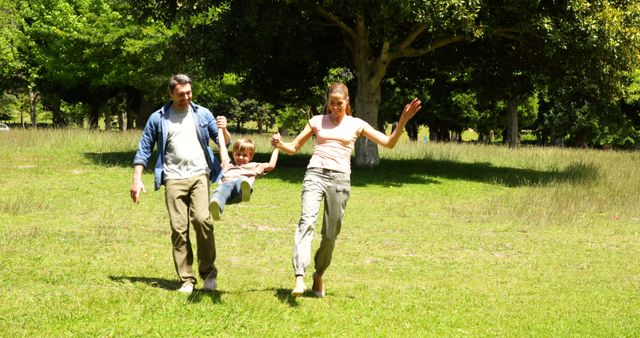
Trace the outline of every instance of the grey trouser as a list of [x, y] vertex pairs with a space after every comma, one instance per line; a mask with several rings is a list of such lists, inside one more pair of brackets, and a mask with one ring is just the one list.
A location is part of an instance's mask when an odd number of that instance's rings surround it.
[[171, 231], [171, 238], [173, 245], [173, 258], [177, 274], [182, 282], [190, 281], [195, 284], [197, 280], [192, 267], [194, 258], [189, 235], [189, 225], [191, 224], [196, 237], [197, 245], [197, 253], [199, 276], [204, 279], [208, 277], [217, 277], [217, 271], [214, 264], [216, 255], [213, 224], [209, 217], [209, 181], [207, 175], [200, 175], [189, 179], [169, 180], [165, 181], [165, 200], [170, 219]]
[[295, 236], [292, 261], [295, 275], [304, 276], [310, 262], [311, 246], [321, 201], [324, 197], [324, 213], [321, 233], [322, 239], [314, 258], [315, 268], [318, 273], [323, 274], [330, 264], [337, 237], [340, 231], [343, 217], [347, 202], [350, 195], [350, 174], [326, 169], [309, 168], [305, 175], [302, 190], [301, 216]]

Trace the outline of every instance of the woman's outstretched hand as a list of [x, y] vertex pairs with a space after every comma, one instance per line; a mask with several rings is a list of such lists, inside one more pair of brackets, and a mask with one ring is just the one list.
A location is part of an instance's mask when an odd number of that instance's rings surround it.
[[415, 115], [421, 108], [421, 102], [418, 98], [414, 98], [413, 100], [404, 107], [402, 114], [400, 118], [401, 122], [406, 122], [415, 116]]

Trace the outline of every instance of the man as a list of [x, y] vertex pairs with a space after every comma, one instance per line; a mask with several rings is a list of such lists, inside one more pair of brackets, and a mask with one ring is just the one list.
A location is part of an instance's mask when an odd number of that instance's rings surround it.
[[231, 141], [226, 126], [227, 122], [225, 116], [219, 116], [215, 119], [208, 109], [191, 102], [192, 94], [191, 79], [182, 73], [171, 77], [169, 81], [169, 95], [171, 100], [160, 109], [151, 115], [143, 131], [133, 163], [134, 168], [130, 194], [134, 203], [139, 203], [141, 191], [146, 192], [142, 179], [142, 173], [152, 153], [154, 146], [158, 144], [158, 158], [154, 170], [155, 190], [159, 190], [161, 185], [165, 184], [165, 199], [170, 221], [175, 269], [182, 284], [178, 291], [189, 294], [193, 291], [197, 279], [192, 267], [194, 257], [189, 236], [189, 224], [193, 227], [197, 243], [198, 272], [204, 283], [204, 290], [216, 290], [217, 271], [214, 263], [216, 256], [213, 225], [210, 219], [208, 206], [210, 181], [216, 181], [220, 174], [220, 163], [214, 156], [209, 144], [209, 138], [217, 143], [219, 128], [223, 131], [225, 142]]

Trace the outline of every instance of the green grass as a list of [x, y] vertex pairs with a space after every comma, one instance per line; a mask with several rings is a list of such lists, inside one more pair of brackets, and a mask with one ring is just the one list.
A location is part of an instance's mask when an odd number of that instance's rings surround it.
[[[498, 146], [401, 142], [394, 150], [380, 149], [381, 165], [373, 170], [355, 169], [352, 175], [352, 194], [331, 267], [326, 274], [327, 298], [289, 297], [293, 282], [290, 259], [294, 229], [298, 220], [300, 191], [310, 145], [298, 156], [281, 155], [276, 171], [259, 180], [251, 202], [228, 207], [215, 229], [218, 255], [219, 291], [212, 293], [198, 291], [189, 297], [178, 293], [171, 255], [168, 220], [162, 191], [152, 192], [152, 174], [145, 171], [144, 179], [149, 191], [136, 206], [128, 199], [132, 161], [140, 132], [93, 132], [78, 130], [13, 130], [0, 136], [0, 336], [313, 336], [575, 336], [636, 337], [640, 335], [640, 175], [640, 153], [527, 147], [512, 150]], [[252, 136], [258, 144], [257, 160], [269, 159], [268, 136]]]

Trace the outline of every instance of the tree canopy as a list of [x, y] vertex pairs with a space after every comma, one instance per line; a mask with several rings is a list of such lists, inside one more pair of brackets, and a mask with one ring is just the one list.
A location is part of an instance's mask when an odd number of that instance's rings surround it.
[[[511, 102], [511, 113], [517, 115], [517, 107], [528, 97], [534, 95], [534, 86], [544, 86], [553, 97], [569, 89], [567, 81], [594, 89], [611, 100], [620, 95], [620, 74], [638, 65], [638, 8], [638, 4], [630, 1], [586, 1], [582, 0], [515, 2], [480, 0], [463, 1], [451, 0], [429, 1], [280, 1], [258, 0], [250, 2], [231, 2], [215, 22], [204, 22], [193, 29], [209, 40], [221, 41], [209, 55], [227, 60], [230, 67], [246, 76], [247, 84], [256, 92], [271, 100], [299, 98], [302, 102], [310, 90], [331, 68], [342, 67], [353, 69], [355, 76], [355, 114], [375, 126], [379, 125], [378, 113], [382, 97], [382, 87], [386, 78], [403, 77], [405, 85], [422, 83], [425, 71], [396, 73], [393, 65], [406, 59], [418, 59], [411, 71], [430, 61], [441, 49], [452, 55], [464, 49], [466, 57], [439, 58], [432, 70], [458, 68], [473, 69], [474, 80], [467, 89], [477, 93], [490, 93]], [[375, 165], [378, 160], [376, 146], [359, 139], [356, 149], [356, 165]]]
[[[123, 101], [141, 125], [152, 107], [165, 96], [165, 81], [172, 73], [186, 72], [196, 79], [194, 97], [239, 120], [253, 119], [268, 125], [277, 120], [295, 127], [294, 118], [307, 118], [299, 111], [312, 111], [323, 104], [325, 83], [340, 73], [350, 86], [355, 115], [379, 128], [397, 119], [404, 103], [414, 96], [422, 97], [425, 107], [409, 128], [427, 124], [435, 140], [456, 139], [463, 128], [474, 128], [486, 139], [493, 133], [509, 135], [511, 142], [517, 142], [520, 128], [534, 129], [542, 143], [564, 140], [576, 145], [639, 144], [636, 90], [640, 53], [640, 2], [625, 0], [543, 0], [520, 2], [493, 0], [470, 0], [296, 1], [290, 0], [220, 1], [212, 2], [199, 0], [183, 3], [173, 0], [147, 2], [112, 0], [38, 0], [17, 3], [1, 0], [3, 11], [0, 39], [3, 91], [24, 88], [35, 91], [50, 110], [61, 111], [59, 104], [79, 102], [89, 107], [88, 122], [95, 128], [101, 112], [115, 101]], [[378, 164], [377, 146], [361, 138], [357, 143], [355, 165], [370, 166]], [[223, 78], [230, 76], [235, 79], [230, 87]]]

